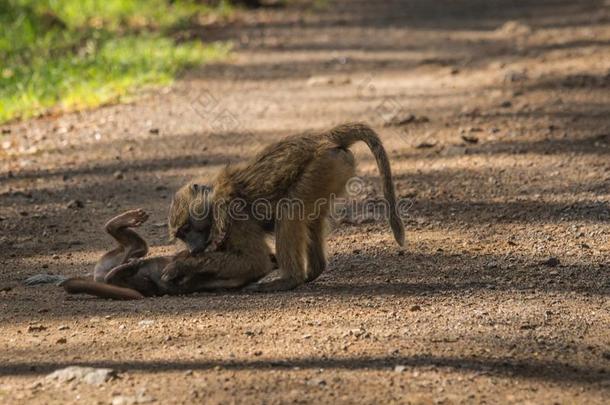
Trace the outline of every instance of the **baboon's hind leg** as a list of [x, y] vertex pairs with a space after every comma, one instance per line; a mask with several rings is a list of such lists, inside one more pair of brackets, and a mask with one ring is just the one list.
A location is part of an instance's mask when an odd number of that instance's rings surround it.
[[125, 251], [128, 256], [124, 260], [131, 258], [138, 257], [142, 257], [146, 255], [148, 251], [148, 246], [145, 240], [134, 231], [128, 228], [135, 228], [141, 226], [148, 218], [148, 214], [141, 209], [134, 209], [121, 214], [109, 220], [105, 225], [105, 229], [119, 244]]
[[[348, 178], [352, 176], [354, 163], [351, 152], [338, 148], [333, 148], [320, 153], [309, 165], [300, 178], [298, 183], [294, 185], [289, 199], [302, 203], [302, 216], [298, 215], [293, 211], [288, 213], [284, 206], [278, 213], [276, 225], [276, 254], [279, 266], [279, 277], [271, 280], [264, 280], [246, 287], [250, 290], [265, 292], [277, 291], [293, 289], [308, 280], [313, 280], [322, 273], [326, 265], [324, 253], [324, 225], [328, 215], [328, 206], [330, 196], [342, 194]], [[308, 272], [305, 267], [305, 254], [308, 259]], [[288, 206], [288, 211], [295, 208]]]
[[119, 246], [103, 255], [94, 268], [94, 280], [103, 283], [107, 273], [112, 269], [134, 258], [144, 257], [148, 252], [148, 246], [145, 240], [129, 227], [138, 227], [148, 219], [148, 214], [140, 209], [128, 211], [110, 219], [105, 225], [105, 230], [115, 239]]
[[307, 250], [307, 258], [308, 270], [305, 282], [310, 282], [318, 278], [322, 274], [326, 267], [325, 239], [327, 224], [327, 219], [323, 217], [312, 222], [309, 227], [310, 239]]
[[[326, 268], [325, 242], [327, 234], [329, 212], [333, 207], [331, 198], [341, 197], [344, 194], [347, 181], [354, 176], [355, 168], [355, 163], [353, 155], [350, 151], [338, 148], [334, 148], [328, 152], [329, 159], [328, 160], [329, 170], [332, 174], [332, 177], [327, 179], [326, 187], [321, 187], [322, 193], [317, 197], [328, 199], [325, 203], [318, 204], [318, 218], [312, 221], [309, 226], [309, 235], [310, 241], [307, 252], [308, 268], [306, 282], [310, 282], [318, 278]], [[324, 177], [320, 179], [324, 182]]]
[[284, 291], [292, 289], [304, 283], [305, 281], [305, 259], [304, 255], [306, 246], [308, 242], [307, 237], [308, 233], [307, 222], [300, 218], [290, 218], [295, 214], [283, 209], [282, 218], [276, 222], [276, 257], [280, 268], [274, 273], [279, 274], [279, 277], [269, 280], [264, 279], [260, 282], [251, 284], [244, 289], [249, 291], [262, 292]]

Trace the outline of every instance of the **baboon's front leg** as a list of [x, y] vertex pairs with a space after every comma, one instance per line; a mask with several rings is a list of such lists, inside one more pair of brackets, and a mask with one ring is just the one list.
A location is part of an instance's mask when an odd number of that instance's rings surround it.
[[115, 267], [107, 273], [104, 279], [105, 283], [121, 286], [128, 286], [129, 284], [127, 280], [135, 275], [139, 269], [139, 266], [142, 264], [141, 259], [133, 259], [133, 260]]
[[239, 288], [258, 280], [270, 272], [272, 266], [268, 251], [262, 250], [254, 251], [247, 254], [222, 251], [208, 252], [200, 256], [177, 258], [167, 265], [162, 272], [162, 281], [171, 289], [185, 293], [230, 288]]

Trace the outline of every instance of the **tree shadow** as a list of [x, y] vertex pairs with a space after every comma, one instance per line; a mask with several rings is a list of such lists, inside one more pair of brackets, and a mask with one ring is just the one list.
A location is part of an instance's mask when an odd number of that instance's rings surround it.
[[[274, 51], [281, 53], [311, 53], [311, 58], [282, 62], [216, 63], [191, 72], [196, 77], [219, 78], [227, 77], [254, 80], [267, 80], [308, 77], [315, 74], [373, 72], [379, 69], [397, 68], [404, 71], [430, 62], [430, 57], [423, 52], [435, 54], [443, 66], [464, 64], [480, 66], [502, 58], [544, 53], [559, 49], [580, 49], [584, 46], [606, 47], [609, 42], [598, 40], [576, 40], [560, 43], [548, 43], [538, 46], [518, 47], [513, 37], [496, 36], [490, 38], [488, 34], [501, 27], [508, 21], [519, 21], [535, 29], [554, 28], [585, 27], [595, 22], [602, 25], [610, 19], [599, 14], [605, 5], [602, 0], [575, 2], [553, 0], [537, 1], [484, 0], [436, 1], [415, 0], [411, 1], [387, 1], [382, 5], [368, 1], [351, 1], [346, 4], [339, 3], [322, 12], [309, 17], [303, 12], [292, 15], [267, 13], [261, 19], [251, 18], [231, 26], [192, 26], [175, 34], [182, 40], [189, 39], [232, 41], [238, 49], [257, 52]], [[328, 58], [331, 52], [365, 53], [367, 57], [380, 54], [373, 60], [351, 55], [347, 58], [336, 57]], [[479, 37], [463, 39], [453, 33], [464, 32]], [[405, 31], [401, 37], [395, 33], [400, 30]]]
[[117, 360], [54, 362], [15, 362], [0, 365], [0, 375], [5, 376], [38, 375], [48, 373], [67, 366], [84, 366], [116, 369], [122, 372], [131, 371], [155, 372], [192, 370], [197, 371], [213, 370], [217, 367], [234, 371], [254, 371], [285, 370], [297, 367], [301, 369], [358, 370], [390, 370], [396, 365], [418, 369], [431, 367], [446, 368], [460, 372], [478, 372], [501, 377], [517, 377], [535, 381], [558, 382], [570, 382], [582, 384], [593, 384], [607, 380], [608, 376], [605, 368], [590, 364], [582, 366], [555, 361], [530, 359], [526, 360], [518, 360], [511, 357], [490, 358], [465, 356], [461, 357], [425, 355], [405, 356], [398, 356], [374, 357], [367, 356], [344, 358], [306, 358], [241, 361], [237, 360], [179, 361], [121, 361]]
[[[549, 274], [551, 270], [543, 261], [543, 257], [535, 258], [521, 252], [516, 248], [496, 254], [459, 253], [447, 253], [441, 250], [429, 253], [416, 252], [400, 254], [386, 250], [367, 253], [335, 253], [330, 259], [328, 269], [316, 282], [306, 284], [293, 291], [273, 294], [256, 294], [238, 291], [224, 291], [197, 293], [184, 296], [161, 297], [129, 302], [103, 300], [88, 296], [67, 296], [60, 287], [52, 286], [25, 287], [18, 284], [21, 278], [3, 284], [13, 284], [14, 288], [6, 293], [2, 306], [12, 322], [31, 319], [32, 299], [38, 303], [37, 307], [45, 308], [45, 319], [69, 319], [74, 317], [93, 316], [106, 312], [130, 313], [143, 311], [155, 314], [172, 314], [179, 308], [180, 313], [226, 313], [240, 312], [250, 308], [252, 300], [256, 300], [258, 310], [272, 310], [280, 301], [283, 308], [298, 308], [302, 303], [302, 299], [340, 299], [346, 297], [390, 296], [395, 297], [442, 297], [455, 299], [466, 296], [479, 295], [493, 297], [498, 294], [511, 294], [518, 295], [534, 291], [544, 293], [573, 293], [599, 297], [610, 297], [610, 285], [604, 263], [580, 262], [555, 266], [553, 275]], [[41, 272], [35, 269], [29, 269], [27, 276]], [[65, 270], [53, 273], [66, 274]]]

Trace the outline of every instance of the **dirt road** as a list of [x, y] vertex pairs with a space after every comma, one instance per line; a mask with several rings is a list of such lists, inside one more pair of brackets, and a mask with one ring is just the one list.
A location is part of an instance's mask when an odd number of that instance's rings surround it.
[[[233, 40], [237, 51], [231, 60], [191, 72], [171, 88], [154, 92], [133, 103], [4, 126], [0, 147], [0, 403], [263, 403], [602, 403], [610, 398], [610, 11], [608, 1], [337, 1], [318, 11], [295, 7], [247, 13], [225, 27], [199, 27], [183, 34], [209, 40]], [[359, 215], [340, 225], [329, 238], [329, 269], [318, 281], [291, 292], [266, 295], [223, 293], [161, 298], [126, 303], [67, 296], [54, 287], [24, 288], [18, 282], [34, 273], [85, 274], [111, 241], [99, 231], [106, 219], [123, 210], [143, 206], [152, 216], [143, 229], [156, 254], [172, 252], [163, 226], [172, 191], [193, 175], [213, 175], [223, 164], [248, 158], [263, 145], [288, 134], [351, 120], [366, 120], [379, 131], [391, 156], [399, 197], [413, 201], [406, 222], [409, 240], [404, 250], [396, 248], [386, 223]], [[71, 365], [110, 367], [120, 374], [99, 387], [76, 381], [57, 383], [43, 379], [50, 372]], [[366, 197], [381, 194], [374, 162], [365, 147], [356, 148]]]

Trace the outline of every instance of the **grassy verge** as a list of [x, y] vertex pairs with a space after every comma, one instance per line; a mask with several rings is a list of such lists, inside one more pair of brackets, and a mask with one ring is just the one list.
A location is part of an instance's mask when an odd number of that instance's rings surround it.
[[231, 13], [231, 5], [222, 1], [212, 7], [193, 0], [60, 0], [1, 0], [0, 5], [0, 123], [14, 119], [31, 117], [52, 110], [62, 111], [86, 108], [120, 100], [142, 87], [169, 84], [183, 69], [225, 56], [229, 50], [227, 44], [203, 44], [199, 41], [175, 42], [172, 38], [172, 32], [210, 14], [222, 17]]

